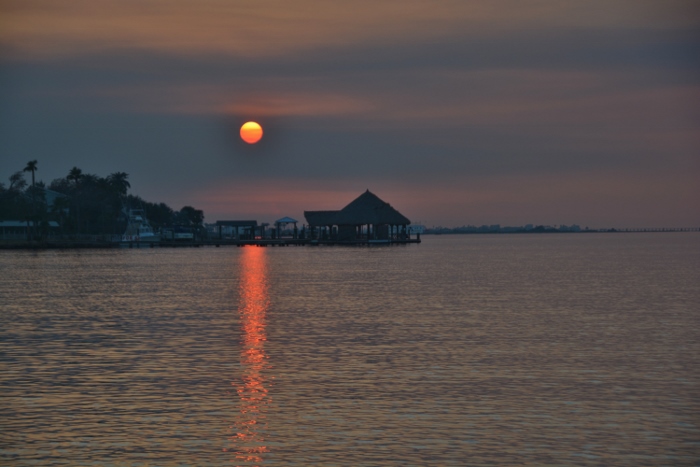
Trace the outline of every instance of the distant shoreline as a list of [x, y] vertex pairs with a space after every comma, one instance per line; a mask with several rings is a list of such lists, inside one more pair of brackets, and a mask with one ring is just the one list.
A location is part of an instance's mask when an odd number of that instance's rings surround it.
[[532, 229], [528, 230], [524, 229], [512, 230], [460, 230], [459, 228], [453, 229], [425, 229], [420, 235], [482, 235], [489, 234], [493, 235], [514, 234], [580, 234], [603, 233], [666, 233], [689, 232], [700, 232], [700, 228], [695, 227], [689, 228], [671, 228], [627, 229], [619, 229], [615, 228], [605, 229], [564, 230], [554, 229]]

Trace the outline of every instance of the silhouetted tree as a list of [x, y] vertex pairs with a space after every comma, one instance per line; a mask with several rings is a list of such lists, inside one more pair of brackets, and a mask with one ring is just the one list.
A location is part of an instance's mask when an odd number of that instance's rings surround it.
[[49, 189], [63, 194], [69, 196], [73, 194], [74, 189], [74, 185], [66, 178], [59, 178], [51, 181], [49, 185]]
[[19, 171], [12, 174], [9, 178], [10, 183], [8, 188], [0, 190], [0, 219], [15, 220], [26, 220], [29, 208], [30, 207], [24, 194], [25, 189], [27, 184], [22, 171]]
[[[43, 192], [39, 193], [36, 191], [35, 174], [36, 170], [38, 170], [37, 164], [37, 160], [33, 160], [28, 162], [26, 166], [23, 170], [25, 172], [31, 172], [32, 176], [31, 196], [32, 202], [32, 211], [30, 215], [32, 219], [32, 236], [36, 236], [36, 228], [38, 217], [39, 212], [37, 208], [37, 199], [39, 194], [43, 194]], [[43, 212], [45, 215], [45, 208]]]
[[28, 162], [26, 166], [23, 170], [25, 172], [31, 172], [32, 176], [32, 185], [34, 188], [35, 184], [35, 173], [38, 169], [37, 165], [38, 161], [37, 160], [33, 160]]
[[26, 180], [24, 180], [24, 175], [22, 171], [18, 171], [13, 174], [9, 177], [10, 182], [9, 191], [22, 191], [26, 186]]
[[204, 214], [202, 210], [198, 210], [193, 207], [189, 206], [184, 206], [178, 214], [177, 218], [178, 222], [186, 226], [191, 227], [199, 227], [202, 225], [204, 218]]
[[66, 225], [69, 220], [68, 215], [70, 211], [70, 199], [67, 197], [57, 197], [54, 201], [50, 211], [50, 216], [53, 220], [57, 221], [61, 230], [61, 233], [65, 233], [65, 229]]
[[202, 210], [198, 210], [191, 206], [185, 206], [176, 214], [176, 223], [193, 229], [196, 235], [201, 235], [201, 231], [203, 227], [204, 214]]
[[109, 184], [115, 191], [119, 196], [126, 196], [127, 192], [131, 185], [128, 181], [128, 174], [124, 172], [116, 172], [111, 174], [106, 178]]
[[203, 212], [188, 205], [176, 213], [166, 203], [151, 203], [128, 193], [130, 186], [127, 172], [115, 172], [104, 178], [96, 175], [83, 173], [81, 169], [74, 166], [64, 178], [54, 179], [49, 185], [50, 190], [63, 194], [66, 197], [55, 197], [52, 206], [47, 206], [43, 182], [34, 180], [31, 187], [27, 188], [24, 172], [29, 172], [32, 165], [36, 172], [36, 161], [30, 161], [25, 169], [12, 174], [9, 179], [9, 185], [0, 184], [0, 219], [7, 219], [32, 221], [43, 232], [48, 233], [49, 222], [53, 220], [58, 221], [63, 233], [91, 234], [122, 233], [126, 225], [126, 219], [122, 214], [123, 207], [143, 209], [154, 228], [168, 227], [178, 223], [200, 229], [204, 218]]
[[74, 181], [76, 188], [78, 184], [78, 183], [82, 177], [82, 170], [74, 166], [70, 171], [66, 179]]
[[172, 226], [175, 221], [175, 211], [166, 204], [161, 202], [157, 204], [145, 202], [144, 207], [148, 218], [154, 228], [160, 228], [170, 226]]
[[82, 177], [82, 170], [74, 166], [69, 172], [68, 176], [66, 178], [74, 182], [73, 191], [74, 195], [72, 199], [74, 203], [74, 209], [70, 210], [75, 213], [75, 233], [79, 234], [81, 229], [80, 228], [80, 203], [78, 190], [79, 182]]

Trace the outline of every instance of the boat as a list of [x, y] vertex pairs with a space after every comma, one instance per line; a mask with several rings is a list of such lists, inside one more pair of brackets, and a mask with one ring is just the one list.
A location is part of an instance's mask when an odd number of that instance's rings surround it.
[[155, 233], [147, 219], [143, 209], [125, 209], [124, 213], [127, 219], [127, 227], [121, 239], [121, 245], [130, 247], [149, 246], [154, 246], [161, 241], [160, 234]]

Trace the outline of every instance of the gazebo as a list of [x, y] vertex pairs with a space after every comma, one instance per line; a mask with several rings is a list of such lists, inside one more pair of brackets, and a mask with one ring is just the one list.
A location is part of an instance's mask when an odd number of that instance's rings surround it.
[[407, 227], [410, 223], [409, 219], [368, 190], [339, 211], [303, 211], [313, 237], [318, 232], [320, 238], [340, 241], [373, 240], [406, 240], [408, 236]]
[[292, 218], [288, 217], [284, 217], [275, 221], [275, 229], [277, 238], [280, 238], [283, 227], [284, 229], [289, 224], [294, 224], [294, 231], [293, 238], [297, 238], [298, 231], [297, 226], [298, 221]]

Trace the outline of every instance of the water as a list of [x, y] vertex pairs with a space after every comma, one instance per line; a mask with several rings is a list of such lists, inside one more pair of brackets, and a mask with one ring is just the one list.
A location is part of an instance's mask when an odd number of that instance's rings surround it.
[[96, 251], [0, 251], [0, 465], [369, 465], [698, 465], [700, 458], [700, 237], [693, 233], [625, 234], [427, 236], [421, 245], [374, 247], [211, 248]]

